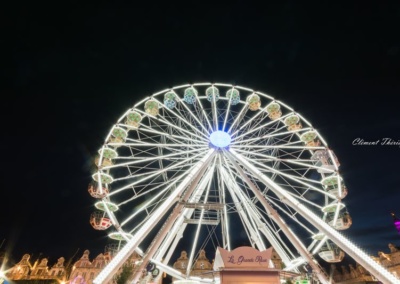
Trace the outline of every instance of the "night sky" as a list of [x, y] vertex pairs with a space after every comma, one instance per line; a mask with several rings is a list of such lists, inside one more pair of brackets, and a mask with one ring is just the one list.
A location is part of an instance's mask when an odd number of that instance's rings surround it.
[[356, 138], [373, 141], [389, 138], [400, 142], [399, 100], [400, 96], [400, 1], [268, 1], [262, 5], [246, 1], [210, 2], [199, 1], [182, 3], [169, 1], [159, 4], [149, 1], [140, 2], [140, 6], [104, 3], [88, 4], [61, 4], [54, 2], [41, 4], [36, 1], [29, 4], [22, 2], [2, 12], [2, 35], [1, 92], [1, 169], [0, 243], [5, 240], [2, 249], [10, 250], [13, 260], [18, 261], [25, 252], [31, 254], [33, 259], [47, 256], [51, 265], [61, 256], [70, 257], [79, 249], [78, 256], [86, 249], [90, 250], [92, 259], [111, 242], [103, 231], [95, 231], [88, 222], [94, 207], [86, 188], [91, 179], [92, 161], [112, 126], [124, 112], [142, 98], [160, 90], [182, 84], [200, 82], [218, 82], [235, 84], [264, 92], [284, 102], [308, 119], [322, 135], [339, 158], [341, 173], [350, 192], [344, 201], [353, 219], [353, 226], [343, 233], [371, 254], [388, 250], [387, 244], [391, 242], [400, 247], [400, 236], [393, 226], [391, 212], [400, 216], [400, 176], [399, 171], [400, 145], [352, 146]]

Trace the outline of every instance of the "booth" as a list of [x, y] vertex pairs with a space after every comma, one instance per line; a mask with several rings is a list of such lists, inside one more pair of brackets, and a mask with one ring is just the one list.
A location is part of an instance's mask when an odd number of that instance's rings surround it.
[[273, 267], [273, 264], [271, 258], [273, 248], [272, 247], [264, 251], [259, 251], [251, 247], [243, 246], [230, 251], [218, 247], [217, 250], [214, 263], [214, 270], [219, 272], [221, 284], [280, 284], [280, 270]]

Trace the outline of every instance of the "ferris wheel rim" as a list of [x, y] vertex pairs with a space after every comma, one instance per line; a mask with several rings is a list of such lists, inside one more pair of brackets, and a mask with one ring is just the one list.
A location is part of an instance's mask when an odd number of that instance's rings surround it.
[[[137, 149], [147, 147], [148, 151], [138, 150], [140, 154], [147, 153], [149, 157], [137, 155], [117, 157], [114, 161], [132, 159], [131, 163], [127, 162], [123, 165], [133, 168], [134, 162], [139, 164], [140, 159], [145, 159], [150, 173], [134, 171], [124, 178], [113, 178], [110, 184], [136, 178], [136, 183], [128, 184], [125, 188], [143, 187], [134, 193], [141, 199], [141, 194], [152, 193], [160, 199], [147, 205], [144, 210], [149, 212], [146, 220], [150, 220], [160, 205], [168, 199], [168, 191], [160, 191], [155, 195], [156, 190], [169, 180], [170, 192], [182, 182], [186, 180], [183, 174], [167, 175], [173, 171], [178, 171], [178, 167], [183, 167], [182, 172], [192, 169], [206, 157], [205, 150], [216, 152], [220, 149], [231, 148], [234, 153], [247, 161], [257, 165], [263, 174], [270, 173], [278, 182], [279, 186], [290, 186], [290, 183], [296, 183], [290, 195], [300, 201], [306, 201], [305, 194], [322, 194], [328, 201], [318, 204], [310, 199], [305, 202], [326, 214], [335, 213], [334, 219], [338, 219], [338, 212], [335, 208], [344, 208], [341, 182], [342, 178], [338, 170], [338, 165], [321, 134], [300, 114], [282, 102], [267, 94], [237, 85], [220, 83], [195, 83], [177, 86], [154, 93], [135, 104], [119, 118], [106, 137], [104, 145], [109, 147]], [[192, 106], [187, 106], [181, 91], [187, 88], [206, 88], [204, 87], [227, 88], [244, 92], [249, 95], [256, 95], [269, 102], [265, 107], [257, 109], [257, 114], [251, 116], [246, 114], [250, 103], [241, 97], [237, 103], [241, 107], [234, 110], [236, 118], [230, 116], [231, 98], [219, 94], [213, 89], [210, 96], [195, 92]], [[110, 198], [123, 192], [122, 186], [118, 192], [118, 188], [102, 199], [104, 209], [119, 233], [129, 234], [129, 239], [134, 238], [141, 229], [135, 228], [128, 232], [122, 228], [132, 220], [120, 221], [107, 202], [111, 202]], [[123, 137], [124, 130], [138, 132], [154, 143], [129, 141], [120, 143], [109, 143], [114, 131], [117, 127]], [[143, 128], [144, 135], [137, 126], [132, 128], [123, 121], [129, 113], [136, 112], [158, 129]], [[320, 182], [304, 176], [311, 171], [318, 171], [323, 177], [328, 174], [338, 179], [337, 188], [329, 191]], [[226, 133], [232, 133], [227, 144], [218, 144], [209, 140], [211, 135], [219, 131], [219, 120], [223, 120], [223, 130], [229, 117], [231, 126]], [[299, 225], [308, 228], [303, 221], [296, 220], [298, 216], [295, 208], [283, 208], [288, 205], [280, 202], [278, 194], [270, 200], [273, 205]], [[273, 135], [266, 135], [268, 139], [275, 139], [278, 144], [262, 145], [256, 143], [258, 136], [266, 126], [281, 124], [281, 128], [276, 128]], [[260, 215], [260, 207], [254, 203], [258, 200], [250, 194], [248, 197], [243, 196], [250, 216], [266, 222], [267, 217]], [[313, 164], [311, 155], [323, 150], [327, 151], [326, 156], [332, 160], [332, 166], [324, 168]], [[277, 108], [276, 104], [286, 112], [268, 125], [258, 123], [266, 120], [267, 108]], [[174, 110], [163, 105], [161, 97], [171, 91], [178, 96], [173, 106], [182, 104], [180, 109]], [[101, 184], [103, 179], [107, 181], [109, 171], [119, 168], [122, 164], [114, 164], [98, 168], [97, 181]], [[306, 126], [291, 132], [286, 130], [280, 133], [291, 121], [300, 122]], [[149, 101], [158, 106], [163, 115], [158, 112], [153, 113], [140, 109]], [[217, 100], [226, 104], [228, 111], [222, 114], [218, 113]], [[253, 178], [248, 185], [240, 182], [240, 186], [250, 188], [253, 182], [256, 189], [261, 184], [259, 180]], [[296, 141], [285, 146], [279, 145], [279, 141], [290, 141], [292, 133]], [[241, 176], [225, 174], [229, 183]], [[168, 135], [157, 133], [163, 127], [170, 129]], [[318, 250], [318, 244], [306, 249], [315, 254]], [[281, 151], [285, 159], [279, 159], [274, 156], [277, 151]], [[160, 162], [160, 169], [156, 169], [151, 159]], [[240, 127], [234, 123], [240, 123], [243, 117], [249, 119]], [[321, 144], [301, 144], [311, 142], [317, 138]], [[278, 168], [272, 164], [272, 160], [285, 166]], [[262, 190], [266, 197], [272, 192], [266, 188]], [[222, 159], [213, 157], [214, 164], [221, 163]], [[233, 161], [225, 162], [228, 168], [233, 168]], [[250, 158], [257, 156], [262, 162], [257, 163]], [[273, 235], [280, 232], [269, 225]], [[151, 189], [146, 188], [145, 181], [153, 184]], [[294, 264], [299, 258], [289, 256]], [[104, 153], [104, 149], [100, 154], [100, 165]], [[311, 184], [320, 185], [320, 189], [309, 185]], [[308, 159], [300, 159], [307, 153]], [[316, 236], [321, 232], [313, 230]], [[160, 158], [155, 158], [156, 150]], [[179, 155], [187, 156], [179, 159]], [[271, 167], [264, 163], [271, 163]], [[294, 174], [288, 174], [291, 170]], [[117, 205], [123, 207], [122, 203]], [[186, 115], [181, 119], [182, 114]]]
[[[135, 104], [133, 108], [129, 109], [124, 115], [119, 118], [116, 125], [120, 125], [120, 123], [129, 111], [135, 110], [147, 100], [161, 95], [169, 91], [174, 91], [179, 90], [183, 88], [195, 87], [200, 86], [217, 86], [228, 87], [234, 89], [243, 90], [255, 94], [260, 95], [266, 98], [271, 100], [273, 102], [279, 103], [287, 108], [295, 114], [300, 115], [292, 110], [293, 109], [288, 106], [280, 101], [275, 99], [275, 98], [262, 92], [256, 91], [252, 89], [245, 87], [231, 84], [217, 83], [195, 83], [193, 84], [186, 84], [162, 90], [151, 95], [142, 100], [138, 103]], [[112, 131], [110, 131], [106, 138], [106, 142], [110, 138]], [[241, 99], [240, 102], [242, 104], [246, 104], [246, 102]], [[307, 121], [304, 121], [311, 127], [313, 126]], [[318, 132], [318, 137], [322, 139], [322, 137]], [[109, 213], [113, 215], [113, 211]], [[226, 98], [220, 98], [223, 99], [228, 99]], [[263, 110], [265, 111], [265, 107]]]

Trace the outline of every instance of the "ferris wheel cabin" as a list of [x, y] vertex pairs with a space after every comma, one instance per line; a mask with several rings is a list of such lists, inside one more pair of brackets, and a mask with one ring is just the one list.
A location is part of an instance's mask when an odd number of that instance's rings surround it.
[[105, 212], [100, 211], [96, 211], [92, 213], [90, 219], [90, 223], [94, 229], [99, 230], [105, 230], [109, 228], [112, 224], [111, 220], [110, 219], [105, 216], [107, 216]]
[[333, 151], [329, 150], [316, 150], [311, 159], [315, 161], [314, 164], [315, 166], [319, 167], [317, 171], [320, 173], [329, 173], [335, 170], [335, 163], [337, 167], [341, 166], [336, 156]]
[[335, 263], [340, 262], [342, 261], [345, 255], [345, 254], [337, 245], [332, 242], [328, 241], [325, 246], [323, 246], [318, 254], [321, 258], [327, 262], [331, 263]]

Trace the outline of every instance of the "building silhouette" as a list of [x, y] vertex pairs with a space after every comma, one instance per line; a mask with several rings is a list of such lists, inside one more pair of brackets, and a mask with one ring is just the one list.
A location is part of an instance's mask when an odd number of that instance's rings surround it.
[[[89, 250], [85, 250], [80, 258], [73, 263], [65, 264], [65, 259], [62, 257], [58, 258], [57, 262], [51, 266], [48, 265], [48, 258], [43, 258], [37, 261], [33, 264], [31, 263], [29, 254], [24, 254], [19, 262], [9, 269], [7, 270], [6, 277], [10, 280], [33, 280], [50, 280], [42, 283], [55, 283], [88, 284], [92, 284], [94, 279], [100, 272], [111, 260], [115, 253], [110, 250], [107, 250], [103, 253], [101, 253], [91, 260]], [[131, 265], [134, 269], [136, 262], [141, 259], [135, 252], [127, 261], [126, 265]], [[115, 279], [109, 284], [116, 283]], [[118, 276], [118, 272], [115, 276], [115, 278]], [[118, 271], [121, 272], [122, 268]]]
[[[59, 257], [56, 263], [49, 265], [47, 258], [38, 259], [32, 264], [29, 254], [24, 254], [21, 258], [19, 262], [6, 271], [6, 277], [10, 280], [16, 281], [21, 280], [44, 280], [40, 283], [75, 284], [92, 284], [94, 279], [111, 260], [119, 249], [115, 246], [111, 245], [106, 247], [105, 252], [99, 254], [91, 260], [89, 250], [85, 250], [80, 258], [72, 264], [71, 260], [66, 263], [64, 257]], [[334, 264], [330, 265], [330, 276], [335, 284], [349, 284], [372, 283], [377, 280], [363, 267], [359, 263], [346, 265]], [[370, 257], [386, 268], [397, 277], [400, 278], [400, 247], [389, 242], [387, 252], [379, 251], [376, 256]], [[189, 273], [192, 276], [211, 279], [218, 276], [217, 272], [213, 272], [213, 261], [208, 259], [204, 250], [200, 250], [195, 259]], [[140, 265], [141, 259], [137, 253], [133, 253], [127, 261], [114, 277], [108, 284], [117, 284], [118, 277], [127, 267], [132, 275]], [[189, 260], [186, 251], [182, 251], [180, 255], [173, 264], [174, 268], [184, 274], [186, 274]], [[161, 284], [160, 275], [154, 275], [149, 271], [142, 271], [142, 279], [153, 282], [156, 280]], [[282, 261], [274, 249], [271, 259], [275, 268], [280, 269], [284, 268]], [[4, 252], [0, 252], [0, 262], [4, 265], [6, 257]], [[397, 230], [399, 220], [392, 212], [394, 224]]]

